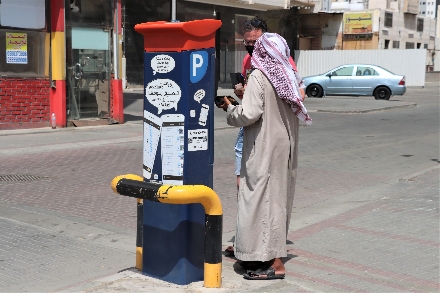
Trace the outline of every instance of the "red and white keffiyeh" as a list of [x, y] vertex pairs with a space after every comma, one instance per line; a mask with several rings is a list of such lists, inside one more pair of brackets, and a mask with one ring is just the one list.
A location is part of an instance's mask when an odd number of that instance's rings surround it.
[[309, 116], [300, 96], [298, 83], [293, 69], [289, 62], [290, 50], [284, 38], [275, 33], [265, 33], [256, 41], [251, 59], [251, 66], [262, 71], [274, 87], [279, 97], [291, 105], [291, 108], [298, 118], [308, 125], [312, 125], [312, 118]]

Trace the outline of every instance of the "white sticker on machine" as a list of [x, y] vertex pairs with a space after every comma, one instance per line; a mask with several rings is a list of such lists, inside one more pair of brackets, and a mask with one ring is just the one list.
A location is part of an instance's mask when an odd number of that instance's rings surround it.
[[208, 148], [208, 130], [206, 129], [196, 129], [192, 130], [188, 130], [188, 151], [200, 151], [207, 150]]

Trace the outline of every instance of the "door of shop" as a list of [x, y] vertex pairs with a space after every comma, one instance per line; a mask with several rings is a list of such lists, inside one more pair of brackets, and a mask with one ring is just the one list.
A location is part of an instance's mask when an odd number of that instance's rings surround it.
[[108, 118], [109, 116], [110, 76], [109, 72], [110, 66], [110, 36], [109, 31], [101, 28], [67, 27], [67, 39], [71, 41], [67, 43], [66, 58], [67, 72], [66, 76], [67, 82], [66, 97], [67, 95], [67, 120], [75, 120], [87, 118]]

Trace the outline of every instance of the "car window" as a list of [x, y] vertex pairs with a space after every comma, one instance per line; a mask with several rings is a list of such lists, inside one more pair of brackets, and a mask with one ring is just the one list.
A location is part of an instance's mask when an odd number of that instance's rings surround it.
[[352, 76], [354, 66], [346, 66], [348, 67], [343, 67], [336, 70], [332, 72], [332, 76]]
[[394, 73], [380, 66], [376, 66], [387, 72], [391, 74], [396, 75]]
[[356, 75], [359, 76], [377, 75], [379, 75], [379, 73], [371, 67], [362, 66], [358, 66], [357, 68]]

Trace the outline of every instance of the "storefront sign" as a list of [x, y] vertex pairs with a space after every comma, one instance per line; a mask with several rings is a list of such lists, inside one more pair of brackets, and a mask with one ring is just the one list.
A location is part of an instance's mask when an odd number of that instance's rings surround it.
[[344, 13], [344, 34], [365, 34], [372, 33], [372, 26], [373, 22], [372, 13]]
[[27, 41], [27, 33], [18, 33], [6, 32], [6, 63], [13, 64], [28, 64]]
[[371, 40], [373, 35], [374, 34], [344, 34], [343, 36], [343, 40]]

